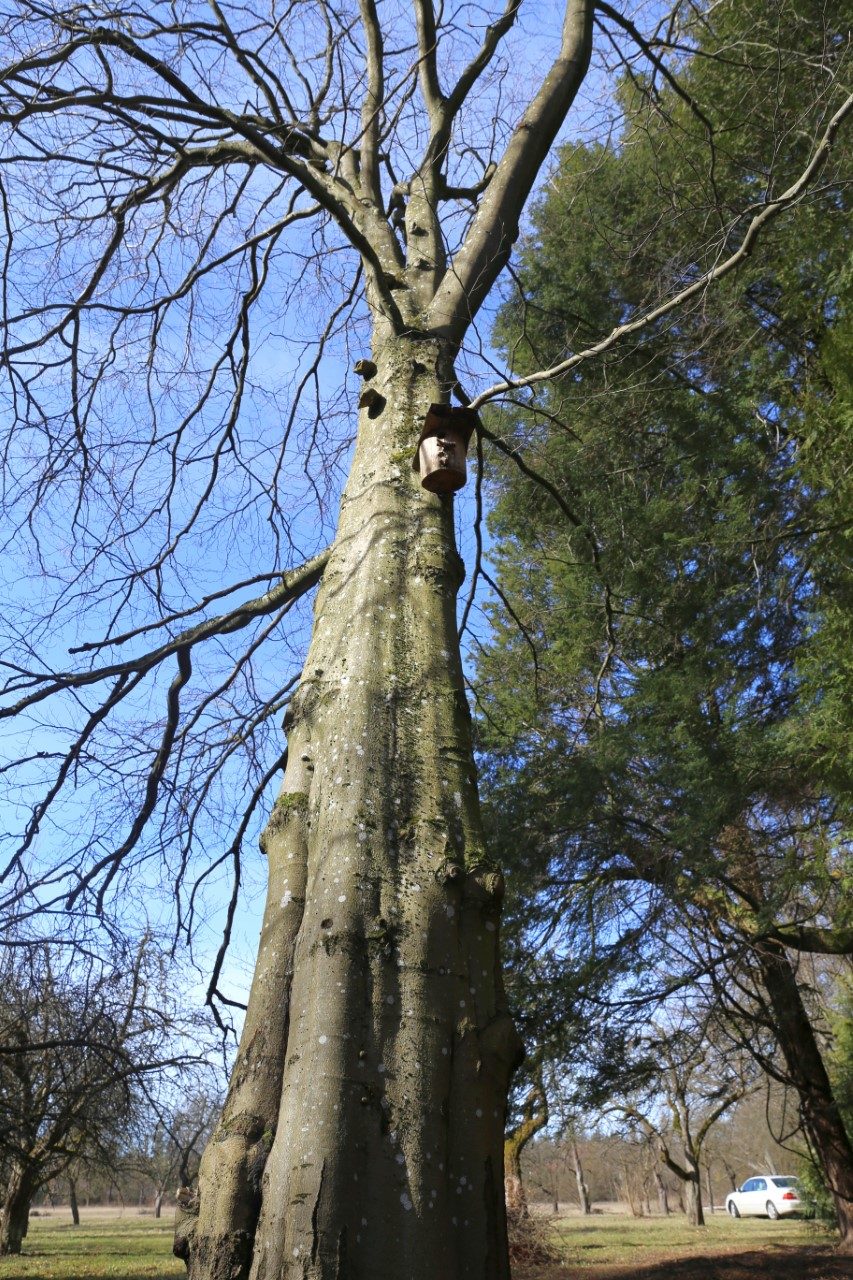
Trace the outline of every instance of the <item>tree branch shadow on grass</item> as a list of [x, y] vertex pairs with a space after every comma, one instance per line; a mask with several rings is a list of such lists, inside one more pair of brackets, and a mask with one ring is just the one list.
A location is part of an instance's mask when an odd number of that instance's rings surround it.
[[671, 1258], [638, 1267], [633, 1263], [586, 1267], [571, 1263], [561, 1266], [518, 1268], [513, 1270], [513, 1280], [629, 1280], [694, 1280], [851, 1280], [850, 1260], [834, 1255], [831, 1246], [784, 1246], [770, 1250], [753, 1250], [725, 1255], [705, 1255], [686, 1258]]

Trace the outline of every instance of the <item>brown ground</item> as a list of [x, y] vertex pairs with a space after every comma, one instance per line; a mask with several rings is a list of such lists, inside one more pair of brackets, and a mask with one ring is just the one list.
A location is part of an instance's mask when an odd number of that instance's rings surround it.
[[654, 1261], [645, 1256], [641, 1267], [631, 1264], [613, 1264], [601, 1266], [565, 1267], [559, 1266], [517, 1269], [513, 1280], [853, 1280], [853, 1259], [837, 1257], [829, 1246], [780, 1246], [772, 1249], [742, 1251], [674, 1259], [662, 1256]]

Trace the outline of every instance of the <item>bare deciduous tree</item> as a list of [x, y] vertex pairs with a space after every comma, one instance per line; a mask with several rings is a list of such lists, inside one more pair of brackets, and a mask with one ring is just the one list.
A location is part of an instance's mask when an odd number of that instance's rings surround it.
[[141, 1139], [139, 1152], [130, 1164], [154, 1186], [154, 1217], [160, 1218], [164, 1199], [169, 1194], [186, 1194], [197, 1177], [200, 1158], [221, 1109], [221, 1099], [195, 1085], [187, 1097], [186, 1081], [182, 1081], [179, 1092], [151, 1104], [140, 1118]]
[[[679, 1180], [688, 1221], [695, 1226], [704, 1226], [701, 1186], [701, 1161], [707, 1136], [725, 1114], [757, 1084], [757, 1075], [747, 1053], [735, 1054], [726, 1040], [721, 1047], [712, 1025], [704, 1022], [690, 1025], [682, 1019], [676, 1027], [653, 1026], [639, 1048], [643, 1058], [659, 1064], [653, 1083], [632, 1100], [616, 1103], [616, 1110], [645, 1135], [661, 1165]], [[660, 1179], [656, 1180], [663, 1204], [665, 1195]]]
[[[269, 884], [259, 955], [229, 1095], [175, 1243], [193, 1277], [508, 1276], [501, 1156], [507, 1084], [520, 1047], [503, 999], [497, 947], [502, 879], [483, 842], [455, 612], [461, 573], [451, 497], [425, 492], [411, 463], [430, 406], [470, 401], [460, 380], [478, 352], [474, 320], [509, 258], [527, 199], [588, 72], [595, 26], [630, 70], [642, 58], [650, 85], [674, 84], [695, 10], [682, 4], [643, 35], [622, 12], [595, 0], [568, 0], [561, 18], [517, 0], [498, 5], [271, 3], [256, 7], [221, 0], [62, 6], [50, 0], [5, 0], [0, 9], [7, 61], [1, 71], [4, 369], [7, 553], [27, 582], [9, 588], [4, 713], [23, 725], [15, 795], [23, 818], [5, 867], [13, 898], [103, 903], [144, 859], [160, 859], [188, 930], [202, 882], [230, 864], [238, 891], [243, 841], [275, 775], [285, 776], [263, 837]], [[799, 182], [723, 219], [652, 318], [689, 302], [751, 252], [764, 226], [814, 184], [850, 102], [829, 112]], [[356, 441], [335, 529], [329, 514], [351, 446], [348, 391], [327, 390], [349, 352], [362, 356]], [[281, 624], [318, 582], [312, 639], [299, 677], [293, 636]], [[556, 377], [644, 325], [645, 313], [546, 373]], [[477, 406], [517, 386], [503, 378], [474, 395]], [[277, 746], [275, 721], [284, 709], [288, 749]], [[542, 495], [572, 512], [545, 476]], [[76, 663], [59, 660], [58, 644], [71, 644]], [[221, 952], [210, 985], [218, 994]]]
[[104, 1162], [114, 1154], [115, 1139], [143, 1097], [145, 1080], [181, 1063], [185, 1051], [174, 1048], [175, 1025], [162, 994], [159, 968], [146, 943], [127, 956], [113, 955], [109, 964], [84, 951], [33, 941], [5, 949], [0, 959], [0, 1157], [5, 1177], [0, 1225], [0, 1254], [18, 1254], [27, 1231], [30, 1205], [36, 1192], [67, 1170], [72, 1184], [77, 1161]]

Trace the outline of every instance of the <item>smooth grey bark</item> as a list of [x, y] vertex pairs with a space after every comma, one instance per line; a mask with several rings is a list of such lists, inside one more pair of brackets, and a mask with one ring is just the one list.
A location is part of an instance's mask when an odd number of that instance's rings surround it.
[[[439, 215], [452, 124], [518, 6], [486, 32], [480, 52], [446, 94], [440, 90], [429, 0], [415, 0], [428, 142], [418, 168], [396, 194], [405, 206], [405, 251], [387, 219], [378, 176], [381, 144], [376, 106], [383, 101], [383, 32], [373, 0], [360, 0], [366, 40], [361, 150], [325, 148], [328, 165], [310, 166], [278, 149], [274, 157], [331, 214], [362, 258], [373, 325], [371, 403], [360, 412], [355, 456], [342, 501], [337, 534], [318, 590], [311, 647], [286, 720], [288, 755], [283, 785], [262, 843], [269, 861], [269, 887], [258, 958], [238, 1058], [222, 1117], [202, 1160], [197, 1194], [180, 1194], [175, 1246], [193, 1280], [344, 1280], [506, 1279], [509, 1275], [503, 1183], [503, 1139], [508, 1081], [521, 1047], [504, 1003], [497, 946], [503, 879], [484, 846], [456, 623], [456, 596], [464, 573], [454, 538], [453, 499], [424, 492], [411, 463], [428, 408], [457, 389], [453, 362], [466, 329], [508, 258], [524, 203], [589, 64], [592, 23], [590, 0], [567, 0], [560, 50], [496, 163], [467, 234], [448, 267]], [[266, 141], [252, 134], [260, 162], [269, 155]]]
[[[294, 946], [304, 906], [307, 859], [306, 818], [305, 793], [283, 791], [261, 841], [268, 860], [267, 897], [259, 948], [242, 1036], [222, 1115], [201, 1160], [198, 1193], [179, 1191], [174, 1252], [186, 1260], [191, 1276], [234, 1277], [247, 1275], [260, 1205], [261, 1177], [276, 1126], [286, 1045]], [[297, 756], [301, 753], [299, 734], [290, 734], [290, 751]]]
[[263, 841], [269, 862], [269, 891], [257, 967], [239, 1058], [221, 1123], [202, 1161], [198, 1204], [185, 1201], [177, 1245], [194, 1279], [370, 1276], [372, 1280], [507, 1276], [502, 1150], [507, 1084], [521, 1047], [504, 1005], [497, 947], [503, 880], [484, 847], [456, 625], [455, 598], [463, 573], [454, 538], [452, 498], [427, 494], [410, 464], [428, 405], [447, 397], [452, 375], [447, 351], [439, 340], [400, 338], [386, 332], [374, 344], [375, 386], [385, 401], [381, 414], [362, 412], [355, 458], [343, 499], [337, 537], [318, 593], [312, 642], [288, 720], [288, 761], [281, 792]]

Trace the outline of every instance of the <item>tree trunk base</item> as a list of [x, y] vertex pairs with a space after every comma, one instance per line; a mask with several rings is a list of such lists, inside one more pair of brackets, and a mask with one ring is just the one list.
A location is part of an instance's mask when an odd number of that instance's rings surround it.
[[19, 1205], [14, 1202], [5, 1204], [0, 1217], [0, 1256], [17, 1255], [21, 1253], [22, 1243], [27, 1234], [29, 1213], [29, 1200], [25, 1204]]

